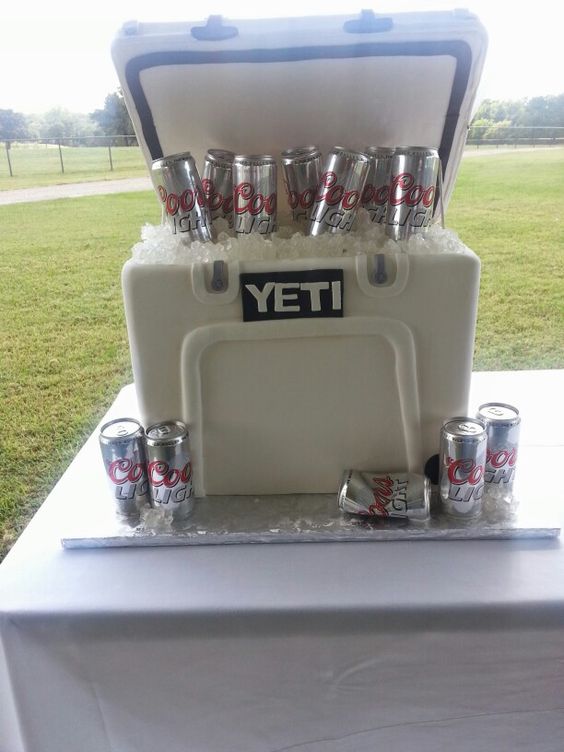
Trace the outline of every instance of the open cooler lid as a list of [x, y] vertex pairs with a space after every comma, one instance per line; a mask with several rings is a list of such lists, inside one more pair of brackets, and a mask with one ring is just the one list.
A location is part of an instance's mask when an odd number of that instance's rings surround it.
[[113, 43], [113, 57], [134, 128], [148, 165], [159, 157], [190, 150], [200, 166], [207, 148], [226, 148], [238, 153], [269, 153], [277, 156], [285, 148], [314, 143], [325, 152], [336, 144], [360, 149], [366, 146], [422, 145], [438, 148], [443, 165], [444, 199], [448, 201], [456, 176], [484, 60], [487, 42], [485, 30], [475, 16], [464, 10], [448, 12], [405, 13], [381, 16], [366, 10], [358, 15], [234, 21], [211, 15], [207, 22], [148, 24], [133, 22], [125, 24]]

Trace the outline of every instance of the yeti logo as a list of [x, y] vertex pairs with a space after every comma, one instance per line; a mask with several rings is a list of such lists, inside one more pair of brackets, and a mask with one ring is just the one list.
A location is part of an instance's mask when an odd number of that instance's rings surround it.
[[343, 317], [343, 269], [326, 269], [299, 271], [255, 273], [240, 274], [242, 291], [243, 321], [256, 321], [276, 319], [322, 317]]

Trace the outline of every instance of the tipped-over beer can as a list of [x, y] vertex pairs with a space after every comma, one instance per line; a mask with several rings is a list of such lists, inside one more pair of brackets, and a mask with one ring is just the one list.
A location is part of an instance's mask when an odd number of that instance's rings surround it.
[[233, 195], [234, 227], [236, 234], [247, 234], [255, 232], [260, 234], [269, 235], [277, 229], [277, 168], [275, 158], [269, 155], [236, 155], [233, 162]]
[[284, 150], [281, 154], [284, 173], [284, 180], [288, 202], [292, 215], [293, 221], [304, 226], [310, 210], [313, 205], [319, 184], [321, 169], [321, 152], [315, 145]]
[[227, 220], [229, 228], [233, 228], [233, 185], [232, 166], [235, 155], [231, 151], [220, 149], [209, 149], [205, 157], [202, 179], [202, 185], [210, 213], [212, 225], [219, 219]]
[[424, 521], [429, 518], [430, 500], [430, 487], [428, 479], [422, 475], [411, 473], [379, 472], [371, 472], [348, 470], [344, 474], [338, 497], [339, 508], [343, 511], [353, 514], [383, 518], [407, 519], [411, 521]]
[[487, 447], [485, 471], [485, 477], [486, 491], [491, 491], [495, 489], [504, 494], [511, 495], [513, 491], [520, 431], [520, 418], [518, 409], [508, 404], [491, 402], [479, 406], [477, 417], [486, 425], [487, 439]]
[[450, 516], [465, 519], [472, 519], [480, 515], [482, 508], [482, 500], [484, 492], [484, 475], [487, 438], [484, 424], [479, 420], [467, 417], [457, 417], [444, 422], [441, 431], [439, 492], [443, 510]]
[[318, 189], [309, 218], [309, 235], [318, 236], [324, 233], [344, 233], [351, 230], [360, 204], [370, 165], [370, 159], [366, 154], [341, 147], [334, 147], [329, 153], [325, 162]]
[[364, 149], [371, 161], [367, 179], [361, 199], [361, 206], [369, 212], [372, 223], [383, 224], [386, 220], [387, 211], [390, 188], [390, 180], [392, 159], [394, 152], [394, 148], [369, 146]]
[[143, 428], [137, 420], [130, 418], [120, 418], [108, 422], [103, 425], [100, 432], [99, 439], [103, 461], [111, 493], [116, 505], [116, 509], [119, 514], [126, 516], [138, 516], [142, 508], [148, 505], [149, 501], [145, 451], [143, 437]]
[[174, 519], [184, 519], [190, 515], [194, 507], [191, 459], [189, 449], [189, 437], [187, 427], [179, 421], [166, 421], [149, 426], [145, 432], [148, 474], [153, 506], [157, 507], [164, 511], [171, 512]]
[[165, 220], [174, 234], [178, 234], [185, 242], [189, 243], [195, 240], [208, 241], [212, 240], [211, 221], [206, 199], [194, 159], [188, 152], [155, 160], [152, 165], [151, 174], [153, 184], [163, 207]]
[[390, 188], [386, 220], [386, 234], [395, 240], [406, 239], [411, 235], [426, 229], [433, 218], [437, 183], [440, 165], [440, 160], [436, 149], [423, 147], [399, 147], [395, 149], [391, 164]]

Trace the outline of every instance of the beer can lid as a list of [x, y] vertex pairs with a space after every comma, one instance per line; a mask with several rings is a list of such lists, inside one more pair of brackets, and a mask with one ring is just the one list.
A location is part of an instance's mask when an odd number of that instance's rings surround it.
[[363, 151], [371, 158], [377, 157], [384, 158], [390, 158], [395, 152], [395, 148], [391, 147], [370, 146], [366, 146]]
[[206, 160], [217, 164], [227, 165], [231, 166], [232, 163], [235, 157], [235, 153], [231, 151], [223, 149], [209, 149], [206, 154]]
[[469, 417], [456, 417], [446, 421], [443, 425], [443, 432], [448, 438], [456, 440], [465, 441], [480, 440], [485, 433], [485, 426], [481, 420]]
[[288, 165], [311, 161], [321, 156], [321, 153], [318, 147], [313, 145], [303, 146], [287, 149], [281, 152], [282, 161], [284, 165]]
[[153, 160], [152, 165], [153, 168], [159, 168], [176, 162], [189, 160], [193, 160], [192, 154], [189, 151], [185, 152], [174, 154]]
[[394, 151], [395, 155], [412, 154], [422, 155], [436, 157], [438, 158], [438, 150], [432, 147], [418, 146], [397, 146]]
[[520, 422], [519, 410], [511, 405], [505, 403], [490, 402], [481, 405], [478, 410], [478, 418], [479, 418], [489, 423], [493, 423], [509, 425], [513, 425]]
[[276, 159], [271, 155], [266, 154], [258, 155], [252, 154], [254, 155], [236, 155], [233, 161], [238, 164], [254, 166], [265, 165], [276, 165]]
[[340, 146], [335, 146], [329, 153], [336, 154], [342, 154], [352, 159], [356, 160], [360, 162], [370, 162], [371, 158], [366, 153], [350, 149]]
[[146, 429], [146, 435], [147, 443], [152, 446], [160, 446], [177, 444], [182, 442], [188, 435], [188, 430], [185, 424], [179, 421], [164, 421], [152, 425]]
[[118, 443], [122, 441], [128, 441], [137, 434], [143, 431], [141, 425], [137, 420], [131, 418], [118, 418], [105, 423], [100, 430], [100, 440], [106, 443]]

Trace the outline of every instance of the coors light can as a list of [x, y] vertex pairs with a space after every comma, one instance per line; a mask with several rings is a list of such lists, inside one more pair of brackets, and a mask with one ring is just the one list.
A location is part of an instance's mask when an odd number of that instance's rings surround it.
[[304, 225], [307, 221], [307, 217], [315, 199], [320, 178], [321, 168], [321, 151], [315, 146], [306, 146], [282, 151], [282, 162], [284, 173], [284, 179], [288, 202], [294, 222]]
[[412, 473], [376, 472], [367, 472], [348, 470], [344, 474], [338, 498], [339, 508], [343, 511], [357, 515], [385, 518], [408, 519], [412, 521], [424, 521], [429, 518], [430, 492], [429, 480], [424, 476]]
[[386, 147], [369, 147], [364, 150], [371, 160], [368, 176], [361, 200], [361, 206], [369, 212], [372, 222], [379, 224], [384, 223], [386, 219], [390, 185], [391, 166], [394, 149]]
[[518, 409], [508, 404], [492, 402], [480, 405], [477, 417], [485, 424], [487, 435], [487, 448], [485, 474], [486, 491], [498, 490], [509, 496], [512, 495], [515, 475], [521, 421]]
[[120, 418], [106, 423], [102, 426], [99, 437], [102, 456], [111, 493], [115, 501], [118, 513], [127, 516], [138, 516], [143, 506], [147, 505], [149, 501], [148, 490], [148, 481], [146, 469], [146, 459], [143, 438], [143, 428], [137, 420], [129, 418]]
[[309, 220], [309, 235], [318, 236], [324, 233], [343, 233], [351, 230], [355, 219], [365, 185], [370, 164], [370, 158], [364, 153], [353, 151], [340, 147], [334, 147], [327, 157]]
[[275, 231], [277, 227], [277, 175], [276, 160], [271, 155], [236, 155], [233, 162], [233, 196], [234, 226], [236, 234], [249, 234], [255, 232], [268, 235]]
[[386, 234], [395, 240], [405, 239], [415, 233], [423, 231], [431, 222], [433, 215], [440, 160], [436, 149], [423, 147], [399, 147], [395, 149], [391, 164], [391, 172], [389, 198], [386, 219]]
[[233, 228], [233, 181], [232, 170], [233, 160], [235, 156], [233, 152], [221, 149], [209, 149], [205, 157], [202, 179], [202, 185], [213, 225], [217, 219], [227, 220], [229, 228]]
[[149, 427], [145, 431], [148, 475], [153, 505], [171, 513], [174, 519], [183, 519], [189, 516], [194, 508], [191, 459], [189, 449], [188, 428], [179, 421], [159, 422]]
[[443, 510], [450, 516], [465, 519], [471, 519], [479, 516], [482, 510], [482, 501], [484, 490], [484, 475], [487, 438], [484, 423], [474, 418], [458, 417], [449, 420], [443, 425], [441, 431], [439, 492]]
[[206, 199], [194, 159], [188, 152], [155, 160], [152, 165], [151, 174], [154, 187], [162, 204], [165, 218], [173, 233], [178, 235], [187, 243], [197, 240], [205, 242], [212, 240], [211, 222]]

